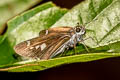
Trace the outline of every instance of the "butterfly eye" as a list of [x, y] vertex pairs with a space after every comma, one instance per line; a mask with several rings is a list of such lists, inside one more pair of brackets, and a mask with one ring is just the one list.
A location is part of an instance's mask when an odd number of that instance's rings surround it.
[[80, 28], [76, 28], [76, 32], [80, 32], [81, 29]]

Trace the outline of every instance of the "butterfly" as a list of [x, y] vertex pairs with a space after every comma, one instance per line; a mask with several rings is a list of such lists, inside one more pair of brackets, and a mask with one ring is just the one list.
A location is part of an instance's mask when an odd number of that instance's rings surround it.
[[25, 41], [18, 44], [14, 46], [14, 49], [17, 54], [24, 57], [35, 59], [46, 60], [50, 59], [59, 54], [64, 52], [65, 50], [71, 48], [69, 47], [73, 47], [75, 48], [77, 43], [83, 41], [83, 36], [84, 36], [86, 32], [85, 27], [78, 25], [74, 27], [63, 26], [63, 27], [50, 28], [45, 30], [40, 31], [39, 36]]

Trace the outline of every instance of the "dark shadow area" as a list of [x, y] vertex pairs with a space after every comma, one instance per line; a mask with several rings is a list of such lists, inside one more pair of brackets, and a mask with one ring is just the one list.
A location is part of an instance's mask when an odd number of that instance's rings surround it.
[[43, 0], [43, 1], [37, 4], [30, 8], [30, 9], [40, 5], [41, 4], [45, 3], [46, 2], [51, 1], [56, 5], [62, 8], [65, 8], [70, 9], [74, 6], [78, 4], [83, 1], [85, 0]]
[[85, 1], [83, 0], [43, 0], [42, 4], [43, 3], [46, 2], [51, 1], [57, 5], [58, 6], [63, 7], [61, 8], [66, 8], [70, 9], [74, 6], [81, 2], [81, 1]]
[[56, 67], [42, 71], [36, 72], [31, 72], [17, 73], [1, 72], [1, 79], [14, 80], [120, 80], [120, 76], [119, 78], [120, 72], [120, 57], [115, 57], [117, 58], [111, 58], [99, 60], [95, 61], [79, 63], [68, 64], [57, 67]]

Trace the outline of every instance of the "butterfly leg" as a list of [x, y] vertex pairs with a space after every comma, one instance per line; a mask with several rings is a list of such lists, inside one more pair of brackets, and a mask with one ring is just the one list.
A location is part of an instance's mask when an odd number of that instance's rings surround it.
[[85, 45], [84, 41], [82, 42], [87, 52], [90, 52], [86, 45]]
[[62, 51], [60, 56], [66, 56], [65, 52], [70, 48], [66, 45], [65, 46], [65, 47]]
[[81, 43], [82, 42], [87, 52], [90, 52], [86, 45], [85, 45], [84, 41], [88, 39], [91, 39], [97, 43], [96, 45], [98, 45], [98, 41], [96, 42], [94, 38], [90, 37], [87, 38], [83, 40], [83, 39], [78, 43]]
[[76, 44], [73, 45], [74, 49], [74, 53], [76, 56]]
[[76, 51], [76, 45], [77, 41], [75, 37], [73, 46], [74, 50], [74, 54], [76, 55], [77, 54]]
[[86, 39], [83, 40], [83, 39], [77, 43], [80, 43], [78, 44], [82, 43], [84, 46], [87, 52], [90, 52], [86, 45], [85, 45], [84, 41], [90, 38], [86, 38]]
[[60, 56], [64, 56], [64, 51], [62, 51], [60, 55]]

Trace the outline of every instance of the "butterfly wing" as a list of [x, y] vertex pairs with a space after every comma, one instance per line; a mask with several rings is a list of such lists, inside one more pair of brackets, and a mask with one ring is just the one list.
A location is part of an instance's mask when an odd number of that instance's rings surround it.
[[47, 35], [49, 35], [51, 33], [62, 33], [63, 34], [70, 33], [74, 34], [74, 29], [71, 27], [69, 27], [65, 26], [67, 27], [62, 27], [50, 28], [48, 30], [44, 30], [40, 31], [39, 36], [41, 37]]
[[[59, 54], [57, 53], [60, 49], [61, 48], [62, 50], [62, 46], [71, 38], [68, 36], [63, 36], [61, 37], [55, 41], [56, 42], [50, 43], [52, 44], [48, 46], [48, 50], [46, 47], [46, 50], [43, 51], [41, 57], [38, 53], [38, 57], [43, 60], [49, 59], [53, 57], [56, 53]], [[60, 53], [60, 52], [59, 51], [59, 53]]]
[[[70, 39], [70, 37], [66, 37], [65, 39], [62, 37], [66, 35], [62, 33], [48, 33], [50, 34], [41, 37], [37, 37], [23, 42], [15, 46], [14, 49], [16, 53], [22, 56], [30, 58], [36, 58], [45, 59], [49, 59], [50, 55], [54, 52], [57, 47], [58, 49], [58, 47], [63, 44], [68, 40]], [[62, 43], [60, 45], [59, 41], [60, 42]], [[57, 45], [59, 43], [59, 46]]]

